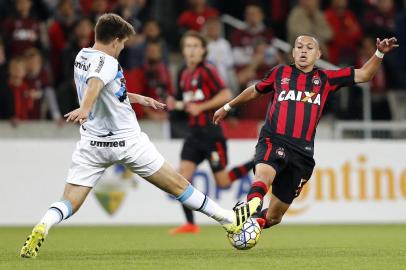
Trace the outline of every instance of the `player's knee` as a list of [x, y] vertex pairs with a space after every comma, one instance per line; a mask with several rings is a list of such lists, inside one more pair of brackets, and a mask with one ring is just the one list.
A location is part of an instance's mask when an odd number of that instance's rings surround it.
[[264, 183], [269, 187], [272, 183], [272, 179], [269, 175], [261, 173], [259, 173], [255, 175], [255, 181], [260, 181]]

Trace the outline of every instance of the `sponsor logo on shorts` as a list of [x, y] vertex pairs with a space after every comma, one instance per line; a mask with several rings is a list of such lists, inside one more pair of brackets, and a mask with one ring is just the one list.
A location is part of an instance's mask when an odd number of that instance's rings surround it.
[[125, 142], [124, 140], [122, 141], [106, 142], [94, 141], [90, 141], [90, 145], [92, 146], [101, 147], [123, 147], [125, 146]]

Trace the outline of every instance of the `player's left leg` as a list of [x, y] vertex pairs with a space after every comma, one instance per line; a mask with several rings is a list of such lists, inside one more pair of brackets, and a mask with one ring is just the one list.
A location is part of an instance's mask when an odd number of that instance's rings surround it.
[[25, 258], [35, 258], [50, 228], [55, 225], [72, 216], [80, 207], [86, 198], [92, 188], [100, 178], [105, 170], [106, 165], [110, 160], [110, 152], [104, 148], [99, 147], [92, 145], [91, 140], [83, 139], [77, 143], [77, 147], [72, 156], [72, 163], [67, 178], [63, 195], [61, 200], [53, 203], [39, 223], [35, 226], [21, 250], [20, 255]]
[[90, 187], [81, 186], [72, 184], [66, 183], [63, 195], [62, 200], [52, 203], [41, 220], [33, 229], [31, 234], [27, 238], [20, 252], [20, 256], [26, 258], [35, 258], [51, 227], [67, 219], [73, 215], [80, 207], [83, 203], [91, 189]]
[[284, 215], [289, 208], [290, 204], [283, 202], [273, 194], [272, 193], [271, 198], [269, 205], [269, 208], [264, 209], [255, 216], [263, 220], [261, 221], [257, 220], [263, 224], [260, 224], [263, 229], [266, 229], [271, 227], [280, 223]]
[[264, 229], [268, 228], [278, 224], [281, 222], [284, 215], [289, 208], [295, 198], [299, 196], [303, 187], [309, 181], [306, 179], [302, 179], [301, 174], [302, 176], [303, 171], [295, 166], [295, 164], [289, 164], [287, 168], [277, 175], [272, 185], [272, 193], [269, 205], [269, 208], [263, 210], [255, 215], [259, 218], [263, 220], [257, 220]]

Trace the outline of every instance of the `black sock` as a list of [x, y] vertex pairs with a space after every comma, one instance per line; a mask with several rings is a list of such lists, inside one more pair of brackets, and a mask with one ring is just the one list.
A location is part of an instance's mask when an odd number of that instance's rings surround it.
[[185, 213], [185, 216], [188, 223], [195, 224], [194, 221], [194, 215], [192, 210], [183, 205], [182, 205], [184, 213]]
[[254, 162], [255, 161], [251, 160], [250, 161], [242, 165], [232, 168], [228, 173], [230, 180], [233, 181], [244, 176], [248, 174], [250, 170], [254, 167]]

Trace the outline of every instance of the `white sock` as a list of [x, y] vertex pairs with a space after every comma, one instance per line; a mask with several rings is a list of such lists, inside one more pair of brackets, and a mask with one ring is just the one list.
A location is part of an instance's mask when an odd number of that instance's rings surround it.
[[212, 218], [217, 221], [221, 224], [233, 222], [234, 214], [232, 211], [226, 210], [222, 208], [216, 203], [206, 195], [196, 189], [190, 184], [189, 184], [185, 191], [176, 199], [187, 207], [193, 210], [201, 212]]
[[63, 200], [65, 201], [61, 201], [53, 203], [45, 214], [43, 218], [41, 219], [40, 223], [45, 223], [46, 225], [47, 233], [52, 226], [59, 223], [63, 220], [67, 219], [68, 218], [72, 215], [72, 204], [67, 200]]

